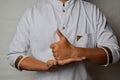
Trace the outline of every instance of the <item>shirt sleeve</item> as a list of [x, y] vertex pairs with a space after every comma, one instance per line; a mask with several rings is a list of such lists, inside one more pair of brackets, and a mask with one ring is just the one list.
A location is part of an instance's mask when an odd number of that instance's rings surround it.
[[119, 53], [120, 49], [118, 45], [118, 43], [116, 37], [113, 32], [111, 28], [109, 27], [107, 23], [106, 18], [98, 8], [96, 10], [96, 20], [97, 34], [97, 47], [104, 47], [102, 46], [109, 48], [109, 49], [111, 52], [111, 57], [109, 53], [109, 58], [111, 58], [106, 60], [112, 60], [111, 63], [114, 63], [118, 61], [120, 57]]
[[[32, 22], [30, 20], [30, 12], [28, 9], [24, 14], [20, 20], [19, 25], [18, 23], [17, 29], [14, 36], [12, 41], [9, 47], [9, 51], [7, 57], [7, 59], [11, 66], [15, 67], [17, 67], [15, 66], [20, 67], [18, 66], [23, 59], [27, 57], [27, 54], [26, 54], [28, 50], [30, 47], [29, 32], [30, 27]], [[17, 63], [17, 65], [14, 64]]]

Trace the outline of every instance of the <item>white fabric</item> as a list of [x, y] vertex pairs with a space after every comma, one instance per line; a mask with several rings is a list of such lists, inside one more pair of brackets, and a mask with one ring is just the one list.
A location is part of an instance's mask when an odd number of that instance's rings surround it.
[[[108, 26], [106, 22], [106, 18], [104, 16], [96, 6], [90, 3], [84, 1], [78, 0], [70, 0], [66, 3], [64, 8], [63, 4], [58, 0], [44, 0], [44, 1], [27, 10], [23, 16], [17, 28], [17, 30], [13, 39], [12, 44], [11, 42], [9, 53], [7, 57], [8, 60], [11, 65], [14, 66], [14, 63], [17, 57], [22, 54], [22, 55], [26, 55], [26, 50], [31, 49], [33, 56], [37, 59], [45, 62], [51, 59], [54, 59], [53, 54], [50, 48], [50, 44], [51, 44], [59, 40], [59, 38], [56, 33], [56, 29], [59, 28], [60, 30], [69, 41], [74, 45], [78, 47], [91, 48], [93, 48], [101, 46], [105, 46], [109, 48], [112, 52], [113, 58], [113, 62], [117, 62], [119, 58], [119, 54], [118, 50], [119, 50], [118, 44], [116, 38], [109, 27]], [[80, 63], [75, 63], [67, 65], [61, 68], [56, 69], [52, 72], [38, 72], [38, 74], [36, 80], [89, 80], [86, 71], [84, 67], [84, 63], [82, 62], [78, 62]], [[81, 36], [83, 37], [78, 40], [77, 41], [77, 36]], [[64, 12], [63, 13], [63, 8], [66, 11]], [[65, 29], [62, 29], [64, 25]]]

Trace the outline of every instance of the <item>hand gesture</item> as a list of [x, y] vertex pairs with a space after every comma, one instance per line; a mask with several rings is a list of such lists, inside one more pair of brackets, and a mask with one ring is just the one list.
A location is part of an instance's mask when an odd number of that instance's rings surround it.
[[77, 61], [81, 61], [85, 59], [85, 57], [80, 57], [78, 53], [77, 55], [76, 47], [73, 46], [67, 39], [60, 31], [61, 30], [57, 29], [57, 35], [59, 36], [60, 40], [57, 42], [50, 45], [51, 50], [52, 48], [53, 56], [55, 57], [56, 61], [57, 64], [62, 65]]

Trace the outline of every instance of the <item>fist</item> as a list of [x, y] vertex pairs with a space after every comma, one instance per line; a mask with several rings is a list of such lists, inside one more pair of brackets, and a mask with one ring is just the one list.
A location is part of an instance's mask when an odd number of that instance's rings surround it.
[[72, 54], [75, 52], [75, 48], [67, 39], [57, 28], [57, 35], [59, 36], [60, 40], [57, 42], [50, 45], [51, 50], [52, 48], [53, 55], [57, 61], [58, 60], [66, 59], [77, 56], [77, 54]]

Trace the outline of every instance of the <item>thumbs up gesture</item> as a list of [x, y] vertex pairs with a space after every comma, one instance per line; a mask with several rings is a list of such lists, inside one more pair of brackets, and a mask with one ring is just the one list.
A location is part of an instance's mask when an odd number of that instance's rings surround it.
[[57, 62], [59, 65], [63, 65], [71, 62], [78, 61], [82, 61], [82, 60], [86, 58], [84, 57], [79, 57], [78, 58], [79, 54], [77, 54], [76, 49], [67, 39], [60, 31], [61, 30], [57, 29], [57, 35], [59, 36], [60, 40], [57, 42], [50, 45], [51, 50], [52, 48], [53, 55], [57, 61]]

